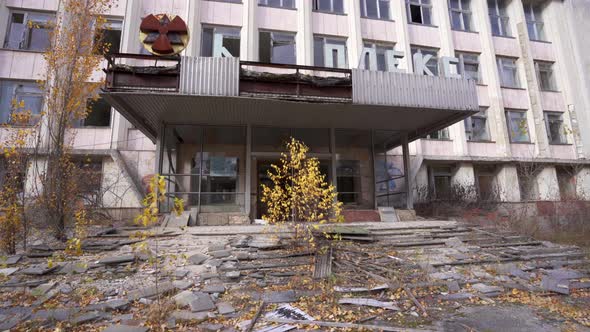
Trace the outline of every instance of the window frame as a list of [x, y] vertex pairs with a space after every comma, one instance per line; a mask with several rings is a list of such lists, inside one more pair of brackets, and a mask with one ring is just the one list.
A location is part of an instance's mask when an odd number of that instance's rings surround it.
[[[430, 140], [447, 141], [451, 141], [449, 127], [446, 127], [432, 132], [426, 135], [426, 139]], [[435, 132], [437, 137], [432, 137], [435, 135], [433, 135]]]
[[[241, 47], [242, 40], [241, 35], [242, 29], [241, 27], [229, 26], [218, 25], [202, 24], [201, 29], [201, 35], [200, 56], [207, 57], [216, 57], [214, 47], [216, 31], [218, 29], [224, 29], [233, 30], [237, 31], [237, 37], [234, 35], [228, 34], [227, 33], [227, 37], [234, 37], [233, 39], [238, 39], [240, 46], [238, 49], [238, 51]], [[204, 47], [205, 38], [203, 38], [203, 34], [205, 33], [205, 29], [213, 29], [212, 38], [212, 45], [210, 46], [211, 50], [211, 55], [204, 55], [203, 53], [205, 49]], [[232, 57], [240, 58], [240, 54], [236, 55], [232, 54]], [[226, 35], [222, 34], [222, 44], [224, 39]], [[218, 56], [224, 57], [222, 53]]]
[[[406, 7], [407, 17], [408, 23], [413, 24], [424, 25], [429, 26], [433, 26], [433, 9], [432, 0], [406, 0]], [[417, 6], [420, 8], [420, 12], [421, 22], [414, 22], [412, 19], [411, 6]], [[425, 10], [429, 10], [429, 22], [425, 23], [424, 14]]]
[[[371, 40], [363, 40], [363, 62], [366, 70], [370, 70], [370, 64], [368, 69], [366, 66], [367, 58], [370, 62], [369, 54], [365, 53], [365, 49], [371, 49], [375, 52], [376, 56], [376, 71], [382, 71], [389, 72], [391, 67], [395, 67], [395, 63], [394, 59], [388, 58], [387, 53], [388, 51], [395, 52], [395, 43], [380, 42]], [[379, 51], [383, 52], [385, 61], [384, 66], [384, 70], [379, 69]], [[391, 60], [394, 63], [390, 63]]]
[[[280, 5], [276, 6], [276, 5], [269, 4], [269, 0], [258, 0], [258, 6], [283, 9], [296, 10], [297, 8], [296, 4], [296, 0], [276, 0], [276, 1], [280, 1]], [[284, 5], [286, 1], [288, 1], [292, 3], [292, 7], [288, 7]]]
[[[538, 81], [539, 89], [542, 91], [546, 91], [555, 92], [559, 90], [557, 86], [553, 68], [555, 62], [543, 61], [539, 61], [535, 60], [534, 63], [536, 75]], [[545, 86], [542, 79], [542, 73], [546, 73], [550, 77], [548, 82], [549, 86]]]
[[[459, 8], [452, 8], [452, 0], [448, 0], [448, 3], [450, 19], [451, 29], [454, 30], [470, 32], [475, 32], [473, 29], [473, 18], [472, 11], [470, 7], [471, 3], [471, 0], [467, 0], [468, 5], [467, 9], [463, 8], [463, 0], [457, 0]], [[460, 27], [458, 29], [453, 27], [453, 13], [458, 13], [460, 21], [459, 22]], [[467, 26], [466, 23], [466, 17], [467, 19]]]
[[[360, 0], [361, 19], [362, 18], [379, 20], [392, 21], [391, 4], [391, 0]], [[375, 17], [368, 15], [368, 10], [367, 1], [375, 2], [375, 6], [377, 11], [377, 16]], [[381, 3], [387, 3], [388, 8], [387, 9], [386, 17], [381, 13], [382, 9], [381, 7]]]
[[[348, 51], [348, 38], [326, 36], [324, 35], [319, 35], [313, 34], [313, 44], [314, 66], [320, 67], [331, 68], [349, 68]], [[339, 45], [344, 47], [344, 66], [336, 66], [330, 67], [326, 66], [326, 59], [325, 57], [327, 41], [337, 41], [338, 44], [334, 43], [333, 45]], [[317, 52], [316, 42], [321, 39], [322, 47], [322, 64], [320, 65], [316, 63], [316, 50]]]
[[[488, 13], [490, 24], [490, 28], [493, 36], [504, 37], [512, 37], [512, 32], [510, 28], [510, 18], [506, 11], [505, 0], [487, 0], [488, 6]], [[494, 33], [492, 21], [495, 20], [497, 24], [499, 30], [500, 30], [498, 34]], [[494, 6], [494, 11], [493, 13], [489, 11], [490, 7], [490, 2], [493, 2]]]
[[[568, 143], [567, 135], [565, 131], [563, 114], [562, 112], [548, 111], [543, 111], [545, 126], [549, 143], [549, 144], [554, 145], [567, 145]], [[559, 137], [555, 138], [552, 134], [550, 129], [552, 122], [559, 122]], [[556, 120], [552, 120], [549, 118], [555, 116], [560, 117]]]
[[530, 2], [528, 3], [523, 3], [523, 6], [526, 24], [529, 37], [529, 40], [534, 41], [547, 41], [544, 27], [544, 23], [542, 19], [542, 13], [536, 13], [536, 8], [541, 12], [540, 5]]
[[[477, 65], [477, 79], [475, 79], [477, 84], [483, 84], [482, 74], [482, 70], [480, 62], [480, 54], [476, 53], [455, 51], [455, 57], [459, 59], [458, 68], [458, 74], [467, 79], [474, 79], [471, 77], [466, 77], [465, 72], [465, 64], [473, 65]], [[466, 56], [472, 56], [476, 57], [476, 62], [468, 58], [466, 60]]]
[[[345, 15], [344, 0], [326, 0], [330, 2], [330, 10], [320, 9], [319, 2], [322, 0], [313, 0], [313, 11], [315, 12], [331, 14], [340, 15]], [[342, 11], [343, 12], [335, 11], [335, 9], [334, 2], [338, 1], [341, 3]]]
[[[19, 96], [27, 97], [40, 98], [40, 102], [38, 112], [32, 110], [32, 118], [30, 123], [24, 126], [29, 126], [34, 124], [41, 116], [45, 105], [45, 93], [38, 85], [35, 81], [25, 80], [18, 80], [0, 79], [0, 105], [2, 105], [3, 98], [2, 93], [5, 82], [12, 85], [11, 95], [9, 96], [9, 100], [7, 103], [10, 107], [6, 108], [7, 113], [7, 121], [0, 120], [0, 124], [9, 124], [13, 126], [16, 124], [11, 123], [10, 119], [12, 114], [15, 110], [11, 103], [15, 99], [18, 103], [20, 99]], [[28, 92], [18, 93], [17, 89], [21, 86], [26, 86], [30, 88], [36, 88], [39, 90], [36, 92]], [[25, 102], [25, 109], [30, 109], [28, 105]], [[1, 115], [3, 111], [0, 110]]]
[[[505, 115], [507, 124], [510, 143], [532, 143], [531, 141], [527, 110], [509, 109], [505, 109]], [[526, 135], [526, 139], [516, 140], [512, 129], [513, 127], [513, 119], [510, 115], [512, 114], [522, 114], [520, 122], [526, 124], [526, 129], [525, 127], [526, 132], [523, 132], [522, 136]]]
[[[7, 27], [4, 40], [2, 47], [6, 49], [23, 51], [38, 52], [44, 52], [44, 49], [31, 49], [31, 33], [34, 28], [28, 27], [28, 19], [29, 15], [42, 15], [47, 16], [47, 20], [43, 28], [45, 30], [49, 30], [50, 33], [53, 30], [56, 18], [56, 13], [52, 12], [41, 11], [33, 10], [13, 10], [9, 10], [8, 18]], [[12, 29], [13, 19], [13, 14], [22, 14], [24, 15], [22, 24], [26, 26], [22, 40], [19, 42], [19, 46], [15, 48], [10, 46], [10, 37]], [[27, 45], [26, 48], [20, 45], [24, 43]], [[48, 40], [48, 47], [50, 43]]]
[[[288, 32], [259, 29], [259, 40], [260, 42], [260, 35], [263, 33], [270, 33], [270, 42], [271, 42], [270, 46], [269, 63], [274, 64], [293, 64], [293, 65], [297, 64], [297, 47], [296, 38], [297, 32]], [[293, 52], [293, 63], [287, 62], [273, 62], [273, 45], [274, 47], [273, 40], [273, 34], [279, 34], [292, 37]], [[261, 51], [260, 46], [262, 46], [259, 41], [259, 60], [261, 59]]]
[[[467, 142], [491, 142], [491, 137], [489, 127], [488, 114], [488, 107], [480, 107], [480, 111], [477, 113], [469, 117], [464, 120], [465, 131], [467, 138]], [[484, 127], [484, 134], [485, 138], [474, 138], [474, 131], [475, 133], [473, 122], [474, 119], [482, 120], [483, 118], [484, 124], [483, 129]], [[483, 135], [477, 135], [481, 137]]]
[[[439, 57], [439, 49], [434, 48], [411, 45], [410, 44], [410, 48], [412, 57], [412, 65], [415, 73], [414, 53], [427, 54], [429, 54], [434, 53], [432, 57], [425, 65], [427, 67], [433, 72], [434, 76], [439, 76], [440, 74]], [[434, 71], [427, 65], [430, 63], [434, 63], [436, 67], [436, 71]], [[413, 51], [416, 50], [416, 52]]]
[[[429, 177], [430, 189], [432, 196], [433, 200], [447, 200], [451, 199], [452, 191], [452, 178], [454, 171], [453, 165], [430, 165], [429, 168]], [[448, 192], [441, 190], [442, 188], [437, 188], [437, 178], [445, 178], [448, 186]], [[449, 197], [438, 197], [445, 194], [449, 195]]]
[[[518, 66], [518, 59], [509, 57], [500, 56], [496, 56], [496, 62], [499, 76], [500, 80], [500, 84], [502, 88], [509, 88], [522, 89], [522, 88]], [[512, 85], [507, 84], [504, 79], [504, 74], [506, 73], [505, 69], [511, 69], [513, 74], [511, 76], [514, 84]]]
[[[108, 53], [96, 53], [100, 55], [116, 53], [120, 52], [123, 33], [124, 20], [115, 18], [108, 18], [101, 29], [94, 29], [95, 36], [93, 43], [101, 42], [103, 38], [99, 39], [99, 31], [102, 31], [102, 33], [110, 31], [119, 31], [120, 34], [118, 44], [119, 42], [118, 49], [114, 50], [111, 47], [108, 51]], [[114, 24], [120, 24], [120, 29], [114, 29], [110, 28]], [[102, 47], [96, 50], [98, 51], [102, 51]], [[93, 24], [96, 25], [96, 20]]]

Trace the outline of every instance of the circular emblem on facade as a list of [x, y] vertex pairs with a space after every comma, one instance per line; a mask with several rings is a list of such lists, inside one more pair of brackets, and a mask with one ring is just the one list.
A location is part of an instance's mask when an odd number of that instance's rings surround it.
[[143, 19], [140, 26], [140, 40], [146, 50], [155, 55], [174, 55], [179, 53], [187, 47], [189, 39], [189, 33], [188, 28], [183, 19], [178, 16], [173, 15], [161, 14], [154, 15], [150, 14]]

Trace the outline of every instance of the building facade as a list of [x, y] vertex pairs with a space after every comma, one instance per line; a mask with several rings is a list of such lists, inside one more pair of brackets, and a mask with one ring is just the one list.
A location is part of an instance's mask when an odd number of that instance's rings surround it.
[[[132, 210], [140, 205], [144, 179], [157, 172], [171, 175], [172, 190], [203, 212], [232, 212], [259, 219], [264, 209], [258, 203], [258, 189], [270, 164], [276, 160], [283, 138], [293, 136], [306, 142], [349, 209], [370, 210], [382, 206], [402, 206], [410, 201], [453, 198], [459, 193], [464, 199], [491, 199], [508, 202], [590, 198], [590, 168], [585, 160], [590, 151], [590, 63], [587, 44], [589, 24], [582, 19], [590, 12], [590, 4], [583, 0], [288, 0], [176, 0], [172, 1], [118, 0], [107, 15], [109, 29], [102, 32], [120, 53], [147, 54], [138, 31], [143, 17], [161, 13], [182, 17], [187, 23], [191, 38], [182, 55], [188, 58], [235, 58], [241, 74], [249, 62], [336, 68], [330, 75], [345, 76], [351, 68], [354, 82], [366, 74], [369, 84], [386, 84], [369, 74], [405, 72], [414, 76], [442, 77], [425, 91], [396, 90], [395, 94], [413, 97], [411, 108], [401, 109], [401, 100], [361, 98], [361, 89], [352, 85], [352, 105], [339, 105], [332, 98], [324, 108], [281, 103], [259, 94], [250, 102], [243, 99], [223, 104], [203, 98], [182, 107], [204, 110], [187, 123], [184, 113], [174, 115], [167, 107], [181, 107], [180, 99], [137, 100], [132, 106], [124, 104], [133, 94], [121, 96], [119, 101], [107, 95], [93, 106], [95, 111], [75, 129], [74, 152], [91, 157], [102, 171], [107, 206]], [[12, 98], [23, 99], [41, 112], [43, 101], [34, 81], [44, 77], [42, 51], [46, 43], [44, 25], [59, 12], [59, 0], [6, 0], [0, 3], [0, 38], [4, 38], [0, 52], [0, 117], [7, 121]], [[445, 78], [475, 82], [479, 113], [417, 113], [422, 98]], [[155, 111], [171, 117], [149, 125], [137, 112], [164, 101], [168, 102]], [[434, 109], [445, 109], [456, 97], [456, 90], [442, 88]], [[369, 108], [370, 104], [396, 106], [395, 113], [385, 115]], [[242, 97], [248, 81], [240, 76], [238, 96]], [[408, 158], [403, 158], [402, 143], [409, 139]], [[251, 119], [235, 113], [241, 109], [249, 111]], [[340, 109], [362, 112], [365, 105], [366, 113], [338, 113]], [[190, 89], [182, 83], [177, 88]]]

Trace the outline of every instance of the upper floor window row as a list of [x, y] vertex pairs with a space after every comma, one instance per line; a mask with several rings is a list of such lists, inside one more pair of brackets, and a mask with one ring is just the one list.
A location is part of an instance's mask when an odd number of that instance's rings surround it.
[[4, 48], [20, 50], [43, 51], [48, 48], [50, 43], [49, 37], [56, 15], [47, 13], [35, 12], [15, 11], [10, 14], [8, 29], [4, 44]]
[[[42, 110], [44, 93], [36, 82], [30, 81], [20, 81], [4, 80], [0, 82], [0, 123], [10, 123], [12, 120], [12, 114], [17, 111], [21, 110], [30, 110], [34, 118], [40, 115]], [[22, 109], [16, 105], [24, 104], [24, 109]]]
[[418, 24], [429, 25], [433, 25], [432, 16], [432, 0], [406, 0], [406, 6], [408, 18], [408, 22]]
[[472, 14], [470, 6], [470, 0], [449, 0], [449, 8], [451, 25], [452, 29], [456, 30], [469, 31], [473, 31], [472, 22]]
[[295, 9], [295, 0], [259, 0], [258, 3], [259, 5], [271, 7], [280, 8]]

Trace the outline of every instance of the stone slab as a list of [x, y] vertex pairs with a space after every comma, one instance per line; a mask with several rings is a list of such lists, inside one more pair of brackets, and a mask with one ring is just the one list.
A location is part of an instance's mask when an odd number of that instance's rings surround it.
[[109, 265], [113, 265], [127, 263], [135, 261], [135, 255], [122, 255], [118, 256], [114, 256], [103, 258], [98, 261], [98, 264]]
[[217, 304], [217, 309], [219, 314], [223, 315], [233, 313], [235, 312], [235, 308], [228, 302], [220, 302], [218, 303]]
[[210, 258], [210, 256], [201, 253], [197, 253], [188, 257], [188, 263], [196, 265], [200, 265], [201, 264]]
[[176, 310], [171, 313], [170, 317], [171, 317], [178, 321], [183, 322], [200, 322], [205, 321], [208, 317], [208, 313], [206, 312], [193, 312], [186, 310]]
[[211, 298], [208, 294], [201, 292], [194, 292], [195, 296], [196, 296], [194, 300], [190, 302], [189, 306], [190, 306], [192, 312], [200, 312], [212, 310], [216, 308], [216, 307]]
[[111, 325], [102, 331], [105, 332], [147, 332], [149, 328], [141, 326], [120, 325]]

